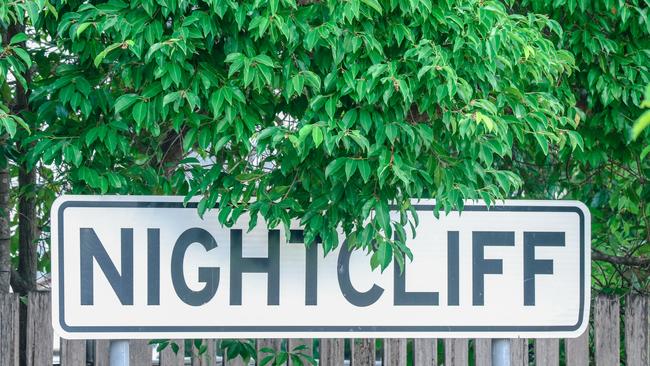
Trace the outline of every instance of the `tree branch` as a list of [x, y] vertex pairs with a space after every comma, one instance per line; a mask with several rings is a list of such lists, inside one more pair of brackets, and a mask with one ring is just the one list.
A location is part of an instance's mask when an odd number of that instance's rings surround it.
[[640, 257], [622, 256], [618, 256], [606, 254], [596, 249], [592, 249], [592, 260], [602, 261], [617, 265], [622, 265], [636, 267], [641, 267], [650, 270], [650, 257]]
[[14, 293], [26, 294], [29, 291], [34, 290], [30, 283], [23, 278], [18, 271], [13, 268], [11, 270], [11, 275], [10, 279], [12, 290], [13, 288]]
[[182, 128], [179, 134], [172, 130], [167, 133], [163, 140], [161, 145], [162, 157], [157, 163], [158, 167], [164, 170], [164, 173], [167, 178], [170, 178], [176, 167], [176, 166], [183, 156], [183, 149], [182, 145], [186, 130]]

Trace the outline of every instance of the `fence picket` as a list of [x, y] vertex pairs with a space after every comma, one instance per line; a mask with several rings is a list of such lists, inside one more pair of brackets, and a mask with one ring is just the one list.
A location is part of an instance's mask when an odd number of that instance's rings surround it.
[[536, 366], [559, 366], [559, 339], [539, 339], [535, 340], [535, 354]]
[[650, 304], [649, 298], [635, 294], [631, 294], [626, 297], [625, 319], [625, 332], [626, 366], [646, 366], [650, 364], [649, 349], [649, 327], [648, 329], [649, 319], [648, 308]]
[[390, 339], [384, 339], [383, 346], [383, 366], [406, 366], [407, 358], [407, 339], [403, 338], [392, 338]]
[[216, 366], [216, 340], [212, 339], [204, 339], [202, 345], [205, 344], [206, 350], [204, 353], [199, 355], [199, 350], [194, 347], [192, 349], [191, 366]]
[[492, 340], [490, 339], [476, 339], [474, 343], [475, 353], [474, 351], [475, 359], [475, 366], [491, 366], [492, 364], [491, 360]]
[[[313, 343], [312, 339], [302, 338], [295, 339], [288, 339], [288, 343], [287, 347], [290, 352], [296, 347], [304, 345], [308, 348], [299, 352], [313, 357]], [[296, 366], [293, 361], [294, 360], [288, 359], [288, 366]], [[303, 363], [308, 364], [308, 361]]]
[[568, 339], [565, 341], [566, 355], [566, 364], [573, 366], [588, 366], [590, 362], [589, 351], [589, 330], [587, 329], [580, 337], [573, 339]]
[[51, 318], [51, 294], [48, 292], [32, 292], [28, 294], [26, 324], [26, 366], [37, 366], [51, 364], [53, 352], [53, 332]]
[[596, 297], [595, 312], [595, 334], [596, 344], [595, 357], [597, 366], [620, 366], [620, 357], [619, 353], [620, 347], [620, 302], [618, 297], [604, 295], [600, 295]]
[[344, 351], [345, 339], [321, 339], [320, 342], [319, 355], [320, 353], [320, 361], [319, 366], [339, 366], [343, 365], [344, 361]]
[[511, 350], [511, 361], [513, 366], [528, 366], [529, 362], [528, 351], [528, 339], [516, 338], [518, 339], [510, 339], [511, 345], [510, 344]]
[[92, 346], [94, 349], [94, 366], [110, 366], [109, 352], [110, 344], [110, 340], [95, 340]]
[[468, 359], [468, 339], [445, 339], [445, 366], [466, 366], [469, 364]]
[[248, 364], [244, 362], [244, 360], [239, 356], [234, 359], [228, 359], [225, 355], [224, 358], [224, 365], [231, 366], [247, 366]]
[[437, 339], [420, 339], [416, 338], [413, 342], [415, 343], [413, 347], [414, 351], [414, 366], [438, 366], [437, 353]]
[[282, 339], [257, 339], [256, 343], [257, 359], [259, 364], [262, 359], [268, 356], [272, 353], [262, 352], [262, 349], [269, 348], [276, 352], [281, 350], [282, 343]]
[[60, 344], [60, 356], [61, 366], [86, 366], [86, 340], [71, 340], [61, 339]]
[[18, 366], [19, 335], [18, 333], [19, 327], [19, 299], [18, 295], [12, 294], [0, 294], [0, 336], [0, 361], [0, 365], [14, 366]]
[[129, 357], [130, 365], [148, 365], [152, 363], [152, 349], [149, 345], [147, 340], [130, 340], [129, 343]]
[[352, 366], [374, 366], [376, 361], [376, 354], [375, 339], [363, 338], [365, 339], [351, 339], [351, 362]]
[[160, 353], [160, 366], [184, 366], [184, 353], [185, 349], [184, 345], [185, 341], [180, 339], [170, 340], [179, 346], [177, 353], [174, 353], [171, 344], [164, 348]]

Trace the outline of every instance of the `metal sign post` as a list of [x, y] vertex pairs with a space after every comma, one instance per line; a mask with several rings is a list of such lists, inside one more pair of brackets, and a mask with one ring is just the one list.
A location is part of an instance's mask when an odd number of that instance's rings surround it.
[[109, 354], [110, 366], [129, 366], [129, 342], [126, 340], [111, 340], [110, 343]]
[[492, 339], [492, 366], [511, 366], [510, 351], [510, 339]]

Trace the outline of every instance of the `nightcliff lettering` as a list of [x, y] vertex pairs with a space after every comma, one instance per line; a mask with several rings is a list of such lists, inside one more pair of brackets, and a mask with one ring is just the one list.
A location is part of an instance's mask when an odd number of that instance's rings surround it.
[[[121, 228], [121, 268], [119, 272], [93, 228], [80, 228], [80, 284], [82, 305], [93, 305], [94, 273], [93, 263], [97, 263], [122, 305], [133, 305], [133, 228]], [[267, 305], [280, 305], [280, 230], [268, 230], [268, 257], [242, 257], [243, 234], [241, 229], [231, 229], [230, 234], [230, 305], [242, 305], [242, 278], [244, 273], [265, 273], [267, 277]], [[221, 268], [217, 267], [198, 267], [198, 279], [203, 285], [203, 289], [195, 291], [188, 286], [184, 274], [184, 257], [189, 246], [196, 243], [202, 246], [206, 252], [219, 249], [216, 240], [207, 230], [195, 227], [185, 230], [178, 238], [173, 246], [170, 267], [171, 279], [176, 295], [188, 305], [199, 306], [209, 302], [216, 295], [219, 285]], [[484, 306], [485, 275], [503, 275], [502, 259], [486, 259], [484, 253], [486, 246], [514, 246], [515, 231], [481, 231], [472, 233], [472, 306]], [[521, 254], [524, 272], [521, 282], [524, 292], [524, 306], [535, 306], [535, 275], [553, 275], [553, 259], [540, 260], [535, 258], [535, 246], [565, 246], [565, 232], [524, 232], [524, 249]], [[349, 303], [361, 307], [373, 305], [382, 295], [385, 289], [376, 285], [364, 292], [358, 291], [352, 284], [349, 268], [350, 262], [350, 251], [345, 248], [338, 252], [338, 283], [342, 294]], [[147, 274], [148, 278], [147, 305], [160, 305], [160, 228], [147, 228]], [[407, 271], [393, 271], [394, 283], [393, 304], [397, 306], [439, 306], [439, 295], [438, 291], [426, 292], [407, 292], [405, 286]], [[305, 256], [305, 306], [316, 306], [318, 294], [316, 248], [311, 245]], [[448, 290], [453, 295], [448, 297], [448, 305], [459, 305], [458, 298], [459, 285], [456, 274], [461, 270], [456, 249], [447, 253], [447, 265], [450, 276]], [[447, 234], [448, 246], [457, 248], [459, 232], [450, 230]], [[293, 238], [302, 237], [302, 231], [293, 230], [291, 243], [300, 242]]]

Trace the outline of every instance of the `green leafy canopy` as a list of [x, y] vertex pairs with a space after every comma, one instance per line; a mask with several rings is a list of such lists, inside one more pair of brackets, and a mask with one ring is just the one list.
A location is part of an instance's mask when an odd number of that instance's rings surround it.
[[535, 155], [583, 148], [582, 138], [575, 131], [574, 97], [566, 81], [576, 68], [572, 54], [558, 48], [550, 35], [562, 33], [558, 22], [533, 12], [522, 12], [500, 1], [354, 0], [344, 2], [299, 0], [247, 1], [185, 0], [83, 1], [52, 2], [56, 12], [45, 12], [34, 23], [40, 42], [53, 42], [59, 51], [58, 56], [37, 57], [38, 78], [30, 98], [40, 125], [28, 140], [34, 145], [27, 157], [29, 164], [53, 164], [66, 173], [66, 190], [77, 193], [172, 194], [202, 197], [198, 212], [220, 205], [219, 221], [230, 226], [245, 212], [251, 212], [254, 226], [259, 215], [271, 226], [289, 226], [292, 219], [300, 220], [308, 244], [321, 237], [326, 252], [338, 246], [338, 231], [346, 233], [348, 245], [372, 252], [371, 265], [382, 268], [411, 254], [403, 243], [418, 222], [410, 198], [434, 198], [443, 212], [462, 207], [464, 199], [483, 199], [489, 202], [521, 193], [523, 181], [512, 165], [513, 151], [528, 151]]

